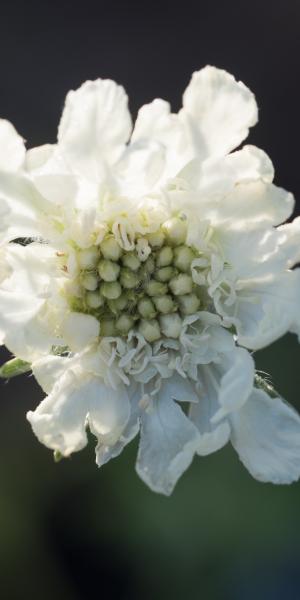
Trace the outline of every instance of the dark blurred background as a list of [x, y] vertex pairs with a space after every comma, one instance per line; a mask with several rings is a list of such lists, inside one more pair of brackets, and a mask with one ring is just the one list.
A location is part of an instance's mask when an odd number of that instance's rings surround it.
[[[131, 444], [121, 456], [99, 471], [94, 464], [94, 440], [84, 451], [56, 465], [51, 452], [39, 445], [25, 419], [26, 411], [35, 407], [43, 396], [33, 378], [25, 377], [1, 385], [0, 427], [0, 598], [4, 600], [34, 599], [53, 600], [80, 600], [92, 597], [111, 600], [170, 599], [179, 600], [300, 600], [300, 483], [285, 488], [257, 483], [247, 474], [230, 447], [205, 459], [196, 459], [169, 499], [152, 494], [133, 472], [137, 444]], [[260, 110], [260, 121], [248, 140], [271, 154], [276, 170], [276, 183], [292, 191], [300, 198], [299, 136], [300, 106], [300, 0], [205, 1], [163, 2], [51, 1], [1, 1], [0, 8], [0, 115], [11, 120], [28, 142], [28, 147], [55, 141], [57, 126], [66, 92], [86, 80], [101, 77], [114, 79], [123, 84], [129, 93], [131, 110], [135, 116], [140, 105], [158, 97], [170, 100], [175, 111], [180, 107], [182, 93], [193, 71], [210, 64], [227, 69], [255, 92]], [[287, 336], [271, 347], [256, 354], [257, 367], [272, 374], [277, 388], [287, 400], [300, 408], [300, 353], [295, 338]], [[1, 363], [9, 356], [1, 349]]]

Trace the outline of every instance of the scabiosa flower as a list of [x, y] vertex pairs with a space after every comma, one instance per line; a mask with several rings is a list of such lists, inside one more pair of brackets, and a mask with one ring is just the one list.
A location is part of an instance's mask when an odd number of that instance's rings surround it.
[[300, 418], [255, 372], [252, 351], [266, 346], [290, 330], [300, 334], [299, 304], [300, 270], [292, 268], [300, 259], [300, 219], [280, 226], [293, 213], [293, 196], [273, 184], [273, 165], [265, 153], [252, 145], [233, 152], [257, 120], [257, 107], [252, 92], [226, 72], [208, 66], [195, 74], [183, 96], [183, 109], [173, 115], [167, 102], [158, 99], [140, 109], [133, 131], [123, 88], [108, 80], [89, 81], [68, 94], [58, 133], [58, 143], [25, 151], [23, 141], [7, 121], [0, 123], [0, 193], [2, 214], [0, 288], [0, 340], [17, 357], [2, 367], [1, 373], [4, 377], [31, 369], [47, 396], [36, 409], [26, 415], [38, 439], [58, 455], [67, 456], [87, 445], [87, 428], [97, 437], [96, 460], [99, 467], [118, 454], [140, 431], [137, 472], [153, 491], [169, 494], [195, 454], [206, 455], [219, 449], [230, 440], [249, 471], [259, 480], [287, 484], [300, 476]]

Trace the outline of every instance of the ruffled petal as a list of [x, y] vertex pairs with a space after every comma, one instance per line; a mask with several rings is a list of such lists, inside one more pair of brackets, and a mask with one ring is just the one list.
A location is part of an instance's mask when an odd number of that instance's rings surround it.
[[232, 428], [231, 442], [238, 453], [241, 460], [253, 477], [264, 482], [272, 482], [278, 484], [286, 484], [297, 480], [300, 475], [300, 417], [295, 410], [278, 398], [270, 398], [264, 391], [256, 389], [252, 394], [247, 402], [241, 409], [230, 417]]
[[141, 418], [141, 436], [136, 467], [138, 474], [147, 485], [154, 491], [167, 495], [171, 494], [178, 479], [191, 463], [198, 444], [198, 433], [196, 428], [187, 418], [179, 406], [162, 392], [144, 412]]
[[179, 115], [189, 128], [191, 141], [196, 150], [195, 154], [205, 158], [211, 156], [223, 156], [235, 148], [247, 137], [249, 129], [258, 121], [257, 107], [254, 96], [242, 82], [237, 82], [232, 75], [222, 70], [209, 66], [193, 74], [190, 84], [183, 95], [183, 108]]
[[58, 136], [59, 148], [66, 160], [74, 170], [86, 176], [97, 178], [103, 173], [104, 165], [114, 163], [120, 156], [130, 135], [131, 127], [131, 120], [127, 105], [128, 101], [123, 88], [112, 81], [99, 79], [95, 81], [88, 81], [75, 91], [70, 91], [67, 96], [65, 106], [59, 127]]
[[27, 417], [32, 426], [34, 432], [40, 441], [48, 447], [54, 450], [58, 450], [63, 456], [67, 456], [85, 446], [87, 442], [86, 429], [87, 421], [92, 432], [101, 440], [116, 440], [125, 426], [129, 415], [129, 405], [127, 395], [123, 388], [116, 390], [109, 389], [104, 386], [99, 378], [93, 377], [82, 377], [70, 368], [58, 381], [50, 394], [38, 407], [35, 411], [28, 412]]

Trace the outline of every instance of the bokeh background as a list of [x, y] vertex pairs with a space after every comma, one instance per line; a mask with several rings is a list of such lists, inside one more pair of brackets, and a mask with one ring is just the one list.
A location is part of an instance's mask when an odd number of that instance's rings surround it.
[[[33, 378], [26, 376], [0, 385], [0, 598], [4, 600], [34, 599], [53, 600], [80, 600], [90, 598], [113, 600], [198, 600], [300, 600], [300, 483], [287, 487], [275, 487], [252, 480], [229, 447], [205, 459], [196, 459], [169, 499], [150, 493], [134, 472], [136, 444], [131, 444], [119, 458], [98, 470], [94, 463], [94, 441], [82, 452], [58, 464], [54, 463], [51, 452], [39, 445], [25, 419], [26, 411], [35, 407], [43, 395]], [[170, 100], [175, 111], [180, 107], [181, 95], [193, 71], [210, 64], [225, 68], [243, 81], [255, 92], [260, 110], [260, 121], [248, 140], [270, 153], [276, 168], [276, 183], [291, 190], [300, 198], [299, 136], [300, 108], [300, 0], [203, 1], [161, 2], [55, 1], [3, 1], [0, 6], [0, 115], [11, 120], [28, 142], [28, 147], [55, 141], [57, 125], [66, 92], [88, 79], [109, 77], [123, 84], [129, 93], [131, 110], [135, 116], [139, 106], [158, 96]], [[287, 336], [271, 347], [256, 354], [257, 367], [270, 373], [277, 388], [287, 400], [300, 408], [300, 350], [294, 337]], [[1, 363], [9, 356], [1, 349]]]

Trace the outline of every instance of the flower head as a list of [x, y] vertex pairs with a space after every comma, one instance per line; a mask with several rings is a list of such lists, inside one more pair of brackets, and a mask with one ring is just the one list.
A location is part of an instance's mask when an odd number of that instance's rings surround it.
[[300, 417], [278, 397], [272, 399], [256, 377], [251, 351], [266, 346], [288, 331], [300, 332], [298, 301], [300, 286], [299, 270], [292, 268], [300, 259], [300, 220], [281, 225], [292, 214], [294, 202], [292, 195], [273, 185], [273, 166], [265, 153], [252, 145], [233, 152], [257, 120], [257, 108], [252, 92], [226, 72], [208, 66], [194, 75], [183, 97], [183, 108], [175, 115], [164, 100], [156, 100], [140, 109], [133, 133], [124, 89], [110, 80], [89, 81], [67, 95], [56, 144], [42, 146], [25, 152], [23, 141], [7, 121], [0, 123], [0, 181], [2, 226], [0, 232], [0, 339], [19, 360], [27, 362], [47, 396], [35, 411], [27, 414], [35, 434], [46, 446], [66, 457], [87, 444], [86, 427], [97, 437], [96, 460], [99, 466], [118, 455], [126, 444], [140, 431], [137, 472], [154, 491], [169, 494], [195, 454], [206, 455], [220, 448], [230, 440], [249, 471], [258, 479], [280, 483], [291, 482], [300, 476]]

